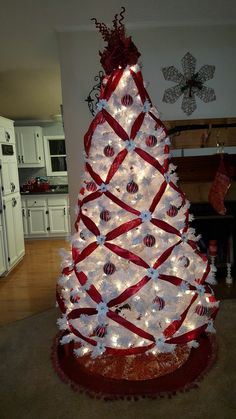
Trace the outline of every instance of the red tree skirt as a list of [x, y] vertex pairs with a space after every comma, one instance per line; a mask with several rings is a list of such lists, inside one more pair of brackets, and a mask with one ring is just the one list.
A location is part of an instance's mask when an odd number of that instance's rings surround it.
[[147, 380], [121, 380], [108, 378], [97, 374], [92, 373], [81, 364], [77, 360], [71, 351], [66, 350], [60, 343], [62, 333], [58, 333], [53, 343], [51, 359], [55, 370], [62, 380], [70, 384], [73, 389], [84, 392], [93, 397], [100, 398], [105, 400], [126, 399], [137, 399], [140, 397], [148, 397], [152, 398], [175, 395], [178, 392], [187, 391], [192, 388], [197, 387], [198, 383], [213, 365], [216, 358], [217, 346], [215, 336], [203, 334], [199, 339], [199, 347], [196, 349], [192, 349], [190, 355], [184, 364], [173, 372], [160, 377]]

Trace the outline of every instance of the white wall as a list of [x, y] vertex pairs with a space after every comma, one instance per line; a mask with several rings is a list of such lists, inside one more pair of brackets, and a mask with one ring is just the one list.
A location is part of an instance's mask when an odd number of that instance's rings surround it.
[[[172, 105], [163, 103], [162, 98], [165, 89], [174, 84], [164, 80], [161, 70], [164, 66], [174, 65], [181, 70], [181, 58], [189, 51], [197, 58], [197, 70], [204, 64], [211, 64], [216, 66], [215, 78], [206, 83], [215, 89], [217, 101], [206, 104], [197, 99], [197, 109], [190, 118], [209, 118], [236, 117], [236, 85], [235, 81], [236, 69], [236, 27], [230, 26], [215, 26], [177, 27], [166, 27], [133, 29], [128, 31], [141, 53], [141, 61], [143, 65], [143, 77], [149, 84], [148, 90], [152, 100], [159, 110], [162, 120], [181, 119], [188, 119], [181, 109], [181, 100]], [[83, 136], [87, 130], [92, 117], [84, 100], [94, 83], [93, 79], [100, 69], [98, 50], [102, 50], [104, 45], [100, 34], [94, 31], [79, 31], [75, 32], [62, 32], [58, 34], [59, 47], [61, 66], [63, 103], [68, 165], [69, 187], [71, 207], [73, 208], [80, 187], [82, 171]]]

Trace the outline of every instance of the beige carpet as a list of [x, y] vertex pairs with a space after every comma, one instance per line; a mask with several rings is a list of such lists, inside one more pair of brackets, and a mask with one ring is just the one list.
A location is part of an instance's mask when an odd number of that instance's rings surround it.
[[226, 300], [221, 303], [221, 309], [218, 316], [217, 325], [219, 348], [218, 361], [210, 372], [200, 384], [199, 388], [186, 393], [182, 393], [170, 399], [140, 400], [136, 402], [126, 401], [107, 402], [91, 399], [70, 389], [69, 385], [63, 384], [53, 370], [49, 358], [51, 342], [57, 330], [55, 324], [57, 313], [56, 308], [0, 328], [0, 419], [116, 419], [212, 419], [236, 419], [236, 300]]

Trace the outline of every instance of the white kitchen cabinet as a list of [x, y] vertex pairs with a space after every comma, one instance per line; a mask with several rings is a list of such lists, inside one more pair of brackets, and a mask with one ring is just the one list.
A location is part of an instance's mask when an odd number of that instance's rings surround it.
[[0, 117], [0, 143], [9, 143], [14, 144], [15, 142], [15, 135], [14, 130], [13, 121], [3, 117]]
[[64, 207], [58, 207], [54, 206], [56, 207], [49, 207], [48, 211], [49, 213], [49, 217], [50, 235], [60, 234], [64, 235], [64, 234], [68, 233], [68, 223], [67, 210], [66, 206]]
[[26, 201], [27, 202], [26, 215], [28, 222], [28, 234], [31, 236], [38, 236], [42, 237], [47, 235], [48, 231], [47, 208], [47, 200], [43, 197], [30, 196]]
[[24, 241], [23, 228], [22, 217], [21, 198], [19, 193], [12, 194], [3, 198], [4, 221], [6, 228], [6, 248], [8, 267], [10, 269], [14, 266], [19, 259], [23, 256], [25, 252]]
[[41, 236], [46, 236], [48, 232], [48, 226], [46, 212], [46, 207], [37, 207], [33, 208], [29, 208], [27, 209], [28, 223], [28, 234], [31, 236], [38, 236], [43, 237]]
[[15, 127], [16, 141], [17, 159], [19, 168], [44, 167], [45, 165], [43, 143], [42, 128], [34, 126], [29, 126], [25, 127]]
[[4, 274], [5, 273], [7, 269], [6, 264], [5, 253], [4, 238], [4, 234], [2, 226], [0, 226], [0, 276]]
[[22, 214], [23, 218], [25, 237], [29, 238], [36, 237], [55, 237], [66, 236], [70, 233], [68, 219], [68, 196], [60, 194], [56, 195], [46, 195], [36, 196], [38, 195], [23, 196], [23, 210]]
[[19, 192], [19, 183], [18, 168], [15, 160], [10, 160], [10, 158], [8, 159], [4, 159], [4, 160], [0, 162], [0, 166], [2, 181], [2, 192], [4, 196], [13, 193]]
[[22, 208], [22, 213], [23, 229], [24, 235], [27, 236], [28, 234], [28, 223], [26, 211], [27, 211], [26, 206], [26, 200], [22, 198], [21, 200]]

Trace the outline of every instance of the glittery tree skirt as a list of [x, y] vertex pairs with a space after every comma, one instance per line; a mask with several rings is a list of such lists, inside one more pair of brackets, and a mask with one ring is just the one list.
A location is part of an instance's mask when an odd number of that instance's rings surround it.
[[56, 371], [63, 381], [68, 382], [72, 388], [82, 391], [86, 391], [89, 395], [110, 400], [118, 398], [141, 397], [154, 397], [174, 394], [178, 391], [185, 391], [196, 386], [196, 382], [203, 376], [212, 365], [216, 357], [216, 342], [214, 337], [203, 334], [199, 340], [200, 348], [190, 350], [185, 346], [181, 346], [174, 354], [146, 355], [120, 357], [110, 356], [106, 357], [102, 356], [94, 360], [89, 356], [84, 356], [81, 358], [76, 358], [73, 354], [73, 344], [61, 346], [59, 342], [61, 335], [60, 333], [55, 339], [52, 350], [52, 362]]
[[84, 368], [91, 373], [118, 380], [149, 380], [172, 372], [178, 368], [186, 362], [190, 354], [190, 350], [186, 345], [178, 346], [174, 353], [156, 354], [158, 355], [148, 354], [137, 355], [117, 356], [104, 356], [104, 355], [94, 359], [89, 355], [77, 358], [77, 361], [82, 368]]

